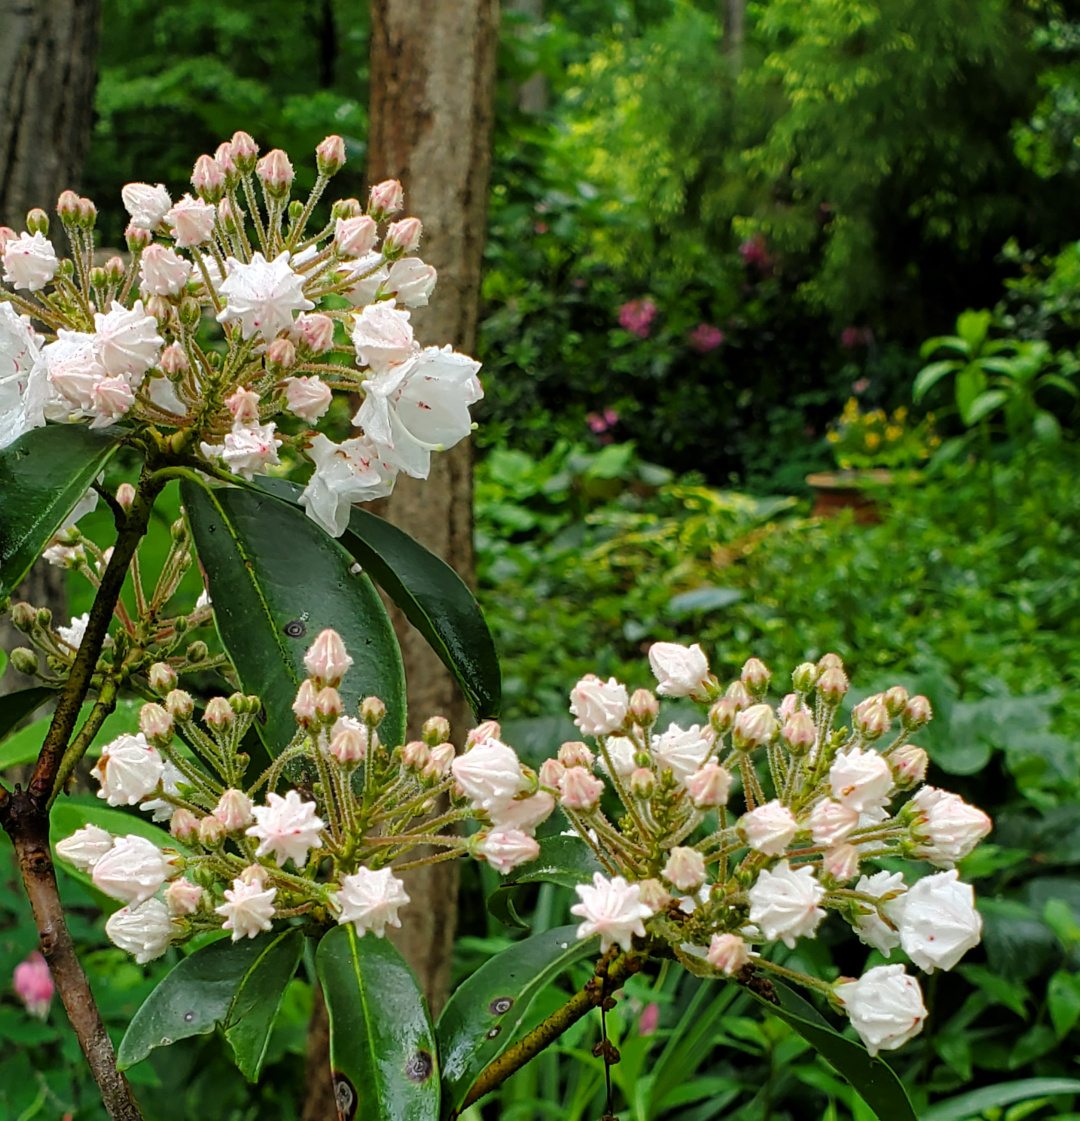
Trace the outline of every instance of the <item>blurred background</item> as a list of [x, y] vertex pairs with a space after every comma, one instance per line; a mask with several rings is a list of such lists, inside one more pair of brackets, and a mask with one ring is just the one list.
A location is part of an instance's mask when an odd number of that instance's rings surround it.
[[[448, 89], [473, 88], [472, 164], [455, 172], [474, 189], [476, 267], [458, 284], [436, 214], [430, 244], [443, 281], [433, 297], [458, 309], [454, 341], [482, 359], [485, 394], [474, 442], [473, 544], [449, 555], [473, 579], [504, 661], [503, 737], [537, 761], [575, 732], [566, 713], [568, 688], [586, 671], [649, 685], [644, 651], [653, 640], [701, 641], [722, 681], [755, 654], [773, 669], [779, 695], [796, 663], [838, 651], [855, 679], [851, 701], [898, 682], [929, 696], [937, 713], [922, 742], [934, 761], [930, 777], [992, 813], [996, 832], [961, 868], [979, 893], [986, 940], [955, 971], [924, 983], [932, 1020], [922, 1038], [890, 1057], [929, 1120], [1080, 1118], [1080, 1095], [1073, 1092], [1080, 1011], [1080, 504], [1075, 351], [1080, 335], [1080, 7], [1035, 0], [515, 0], [455, 5], [446, 0], [100, 0], [0, 4], [0, 221], [20, 229], [28, 206], [53, 207], [60, 188], [75, 185], [98, 203], [101, 244], [123, 246], [122, 185], [163, 181], [178, 198], [197, 158], [240, 129], [292, 155], [301, 190], [312, 183], [314, 146], [329, 132], [344, 135], [349, 157], [334, 196], [358, 196], [387, 173], [405, 177], [407, 209], [429, 222], [420, 180], [451, 176], [438, 159], [395, 165], [388, 135], [409, 135], [415, 107], [382, 82], [389, 45], [411, 44]], [[737, 990], [663, 972], [634, 978], [608, 1024], [624, 1058], [613, 1070], [620, 1116], [635, 1121], [853, 1119], [871, 1116], [841, 1079], [779, 1021], [760, 1021]], [[132, 1072], [149, 1118], [321, 1118], [308, 1085], [312, 986], [297, 979], [261, 1085], [248, 1088], [211, 1039], [162, 1050]], [[11, 861], [0, 869], [0, 1120], [104, 1117], [61, 1009], [33, 1019], [7, 981], [37, 940]], [[597, 1119], [605, 1107], [595, 1025], [584, 1023], [469, 1117]], [[141, 969], [104, 940], [100, 898], [67, 881], [68, 908], [111, 1027], [118, 1031], [169, 961]], [[457, 951], [446, 967], [458, 980], [517, 935], [484, 907], [497, 877], [472, 866], [461, 871]], [[867, 949], [834, 928], [791, 954], [797, 967], [828, 978], [862, 969]], [[548, 884], [520, 891], [516, 909], [536, 931], [568, 922], [568, 893]], [[0, 744], [0, 768], [23, 760], [34, 729]], [[69, 588], [69, 614], [86, 610], [86, 589]], [[442, 18], [463, 32], [432, 37]]]

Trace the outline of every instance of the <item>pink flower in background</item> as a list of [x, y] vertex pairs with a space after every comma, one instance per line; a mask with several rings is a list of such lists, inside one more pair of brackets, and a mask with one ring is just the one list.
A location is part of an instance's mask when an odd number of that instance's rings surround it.
[[651, 1002], [645, 1006], [640, 1015], [638, 1029], [640, 1036], [649, 1036], [655, 1033], [657, 1029], [659, 1021], [660, 1009], [659, 1004], [655, 1002]]
[[15, 967], [13, 974], [13, 987], [31, 1015], [43, 1020], [47, 1017], [55, 986], [45, 959], [40, 952], [34, 951], [29, 957]]
[[699, 353], [705, 354], [715, 349], [724, 342], [724, 334], [719, 328], [705, 323], [701, 323], [689, 333], [687, 340], [690, 347]]
[[605, 433], [619, 421], [619, 414], [613, 409], [607, 408], [601, 413], [589, 413], [586, 417], [586, 422], [593, 433], [599, 435]]
[[840, 339], [841, 345], [845, 348], [851, 350], [861, 346], [871, 346], [875, 340], [872, 329], [865, 327], [861, 328], [853, 326], [848, 326], [841, 331]]
[[870, 378], [861, 378], [852, 383], [852, 392], [857, 395], [860, 395], [866, 391], [870, 385]]
[[657, 307], [651, 299], [644, 299], [627, 301], [619, 310], [619, 323], [626, 330], [642, 338], [648, 337], [652, 324], [657, 312]]
[[764, 237], [760, 234], [755, 234], [752, 238], [745, 240], [739, 247], [739, 252], [745, 265], [756, 268], [764, 272], [771, 268], [773, 261], [767, 250]]

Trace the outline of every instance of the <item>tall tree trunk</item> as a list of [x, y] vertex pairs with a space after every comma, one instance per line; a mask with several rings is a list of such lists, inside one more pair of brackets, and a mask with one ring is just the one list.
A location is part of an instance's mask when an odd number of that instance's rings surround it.
[[[421, 218], [425, 229], [419, 255], [438, 270], [439, 281], [430, 306], [412, 313], [418, 339], [472, 353], [476, 341], [482, 256], [486, 227], [499, 14], [498, 0], [372, 0], [368, 182], [399, 179], [404, 187], [407, 213]], [[474, 580], [472, 537], [472, 456], [469, 441], [432, 457], [431, 477], [423, 482], [400, 476], [392, 496], [380, 512], [447, 561], [468, 583]], [[457, 862], [446, 862], [410, 871], [404, 878], [413, 903], [402, 913], [403, 927], [395, 941], [416, 972], [434, 1013], [446, 1000], [456, 915]], [[423, 638], [395, 611], [395, 624], [405, 660], [411, 735], [430, 714], [447, 715], [460, 743], [471, 718], [466, 702]], [[318, 1052], [319, 1008], [309, 1041], [304, 1121], [329, 1121], [335, 1110], [325, 1060]]]
[[[90, 138], [100, 16], [100, 0], [0, 0], [0, 224], [21, 229], [28, 210], [37, 206], [51, 213], [61, 190], [78, 185]], [[14, 591], [13, 602], [25, 599], [39, 606], [48, 606], [60, 622], [67, 621], [63, 571], [39, 562], [24, 584]], [[0, 644], [6, 651], [22, 642], [6, 615], [0, 618]], [[0, 683], [0, 693], [23, 687], [29, 682], [10, 668]]]
[[722, 48], [729, 61], [732, 75], [736, 79], [742, 68], [742, 58], [745, 33], [744, 29], [746, 0], [723, 0], [723, 33]]

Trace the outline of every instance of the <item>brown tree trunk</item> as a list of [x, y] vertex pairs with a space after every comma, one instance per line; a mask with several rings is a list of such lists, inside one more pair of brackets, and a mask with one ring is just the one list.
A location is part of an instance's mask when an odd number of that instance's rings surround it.
[[[371, 12], [371, 88], [368, 183], [394, 178], [404, 185], [406, 213], [422, 218], [424, 229], [419, 255], [438, 270], [438, 284], [429, 307], [413, 312], [412, 323], [422, 344], [447, 344], [470, 354], [475, 346], [489, 179], [499, 12], [497, 0], [373, 0]], [[379, 511], [446, 560], [468, 582], [473, 583], [471, 447], [467, 441], [448, 452], [433, 455], [431, 475], [425, 482], [400, 476], [394, 493]], [[404, 877], [413, 903], [402, 913], [403, 927], [395, 941], [417, 974], [434, 1014], [446, 1000], [456, 915], [457, 869], [454, 861], [413, 870]], [[422, 637], [396, 612], [395, 624], [405, 661], [412, 735], [429, 715], [444, 714], [450, 719], [460, 744], [472, 718], [465, 700]], [[326, 1061], [309, 1049], [304, 1121], [328, 1121], [336, 1114], [330, 1085], [316, 1074]], [[311, 1036], [320, 1032], [317, 1013]]]

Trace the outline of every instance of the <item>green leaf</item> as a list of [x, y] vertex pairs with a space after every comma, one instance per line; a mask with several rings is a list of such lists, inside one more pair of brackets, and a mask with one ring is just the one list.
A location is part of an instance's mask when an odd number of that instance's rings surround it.
[[330, 1025], [330, 1060], [339, 1117], [344, 1121], [359, 1117], [366, 1121], [435, 1121], [439, 1115], [439, 1078], [433, 1030], [423, 997], [411, 969], [390, 941], [370, 933], [360, 936], [351, 922], [336, 927], [322, 938], [316, 956], [316, 966], [328, 1010]]
[[522, 940], [488, 960], [454, 992], [436, 1024], [443, 1088], [442, 1110], [444, 1118], [459, 1108], [477, 1077], [512, 1041], [536, 995], [574, 962], [598, 953], [596, 940], [576, 941], [576, 925], [557, 928]]
[[1047, 999], [1050, 1016], [1058, 1039], [1062, 1039], [1072, 1031], [1080, 1017], [1080, 978], [1066, 970], [1059, 970], [1051, 977], [1047, 989]]
[[992, 321], [992, 313], [986, 309], [976, 311], [969, 309], [959, 315], [956, 322], [956, 327], [958, 335], [967, 345], [971, 352], [978, 352], [985, 341]]
[[405, 727], [405, 683], [400, 651], [385, 609], [368, 576], [353, 572], [353, 558], [297, 508], [253, 490], [229, 487], [209, 491], [185, 479], [180, 490], [213, 603], [216, 626], [246, 690], [262, 697], [266, 718], [255, 725], [271, 756], [279, 755], [297, 733], [291, 709], [299, 684], [308, 676], [302, 660], [313, 640], [324, 628], [333, 627], [342, 638], [354, 662], [338, 688], [347, 711], [354, 714], [363, 696], [376, 695], [387, 705], [387, 715], [379, 734], [388, 745], [403, 742]]
[[[461, 687], [478, 721], [499, 715], [501, 696], [501, 675], [494, 642], [475, 596], [451, 567], [402, 530], [382, 518], [354, 506], [347, 530], [339, 541], [420, 632]], [[303, 488], [285, 480], [266, 478], [258, 480], [258, 487], [294, 505]]]
[[970, 427], [976, 422], [970, 418], [970, 412], [979, 396], [984, 393], [987, 388], [987, 376], [975, 363], [970, 363], [957, 374], [955, 385], [955, 396], [958, 409], [962, 420], [966, 426]]
[[[52, 719], [51, 715], [35, 721], [11, 735], [0, 747], [0, 770], [29, 763], [36, 760]], [[126, 699], [118, 702], [115, 710], [104, 721], [87, 752], [90, 757], [98, 755], [103, 745], [122, 734], [138, 732], [138, 714], [144, 702], [140, 700]], [[88, 704], [81, 709], [76, 728], [89, 716], [93, 706]], [[53, 690], [41, 689], [46, 695], [45, 700], [55, 694]], [[11, 699], [22, 694], [10, 694]]]
[[[913, 386], [913, 398], [916, 403], [920, 402], [927, 392], [940, 380], [946, 375], [961, 368], [961, 362], [954, 360], [946, 360], [932, 363], [921, 369], [915, 379]], [[932, 343], [940, 340], [931, 340]]]
[[[47, 701], [56, 696], [56, 690], [42, 686], [25, 689], [3, 695], [0, 699], [0, 738], [7, 736], [14, 727]], [[15, 764], [5, 761], [4, 747], [0, 747], [0, 769]], [[39, 739], [37, 748], [31, 758], [36, 758], [41, 742]]]
[[918, 1121], [902, 1083], [892, 1069], [880, 1058], [870, 1056], [864, 1047], [844, 1037], [834, 1030], [809, 1002], [783, 984], [773, 981], [773, 987], [780, 1002], [779, 1006], [760, 996], [751, 989], [746, 990], [773, 1015], [783, 1020], [802, 1036], [847, 1079], [881, 1121]]
[[257, 1074], [283, 993], [303, 952], [304, 935], [294, 928], [234, 942], [225, 938], [204, 946], [179, 963], [158, 985], [135, 1014], [119, 1046], [116, 1067], [123, 1071], [146, 1058], [152, 1050], [196, 1035], [209, 1034], [220, 1024], [233, 1046], [238, 1066], [251, 1079]]
[[964, 417], [965, 423], [969, 425], [975, 425], [998, 409], [1007, 399], [1007, 394], [1001, 390], [989, 390], [980, 394], [969, 406]]
[[557, 835], [539, 838], [540, 853], [536, 859], [523, 866], [510, 879], [504, 880], [487, 900], [488, 910], [508, 926], [527, 927], [519, 917], [513, 904], [513, 896], [520, 885], [538, 882], [551, 882], [570, 887], [589, 882], [594, 873], [603, 870], [589, 846], [577, 837]]
[[1016, 1102], [1044, 1096], [1080, 1093], [1080, 1080], [1063, 1078], [1035, 1078], [996, 1084], [965, 1093], [935, 1104], [924, 1110], [921, 1121], [963, 1121], [979, 1117], [988, 1110], [1001, 1108]]
[[96, 431], [81, 425], [50, 425], [27, 432], [0, 451], [0, 602], [10, 596], [52, 536], [60, 527], [120, 445], [116, 433]]

